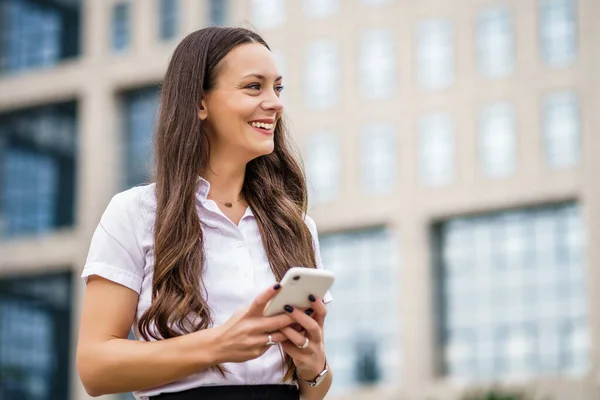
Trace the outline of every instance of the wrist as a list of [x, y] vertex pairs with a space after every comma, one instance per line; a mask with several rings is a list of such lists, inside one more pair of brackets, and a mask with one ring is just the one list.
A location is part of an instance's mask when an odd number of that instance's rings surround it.
[[296, 368], [296, 375], [300, 378], [306, 381], [313, 381], [327, 366], [326, 360], [305, 368]]
[[200, 352], [198, 354], [199, 364], [211, 366], [222, 364], [224, 360], [220, 337], [221, 337], [220, 329], [217, 327], [213, 328], [208, 328], [197, 333], [204, 334], [204, 343], [195, 349]]
[[321, 371], [315, 375], [309, 375], [313, 377], [306, 380], [306, 377], [301, 375], [302, 372], [298, 373], [298, 369], [296, 375], [298, 383], [312, 387], [318, 386], [324, 382], [329, 376], [329, 367], [326, 360], [323, 365], [323, 369], [319, 370]]

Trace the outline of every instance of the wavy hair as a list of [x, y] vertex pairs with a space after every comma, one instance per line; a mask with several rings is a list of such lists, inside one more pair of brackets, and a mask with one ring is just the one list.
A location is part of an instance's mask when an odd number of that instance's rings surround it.
[[[214, 88], [224, 57], [236, 46], [247, 43], [258, 43], [270, 48], [258, 34], [246, 29], [226, 27], [209, 27], [190, 33], [175, 49], [162, 83], [160, 108], [155, 136], [155, 172], [157, 207], [153, 234], [155, 259], [151, 305], [138, 322], [139, 331], [146, 340], [174, 337], [211, 327], [214, 321], [206, 300], [202, 280], [205, 258], [203, 247], [204, 239], [196, 206], [196, 194], [199, 174], [207, 167], [210, 149], [206, 123], [198, 118], [198, 109], [204, 95]], [[284, 122], [280, 119], [274, 131], [274, 152], [251, 160], [247, 165], [242, 193], [254, 213], [273, 274], [279, 281], [291, 266], [316, 267], [316, 262], [311, 233], [304, 221], [307, 208], [306, 178]], [[284, 356], [284, 382], [295, 380], [295, 368], [290, 356]], [[223, 366], [214, 366], [223, 376], [227, 372]]]

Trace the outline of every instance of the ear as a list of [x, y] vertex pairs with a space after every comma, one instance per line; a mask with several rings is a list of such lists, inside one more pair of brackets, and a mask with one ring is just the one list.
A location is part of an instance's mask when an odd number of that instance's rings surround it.
[[203, 121], [207, 119], [208, 115], [208, 113], [205, 100], [203, 99], [202, 98], [201, 103], [198, 109], [198, 118]]

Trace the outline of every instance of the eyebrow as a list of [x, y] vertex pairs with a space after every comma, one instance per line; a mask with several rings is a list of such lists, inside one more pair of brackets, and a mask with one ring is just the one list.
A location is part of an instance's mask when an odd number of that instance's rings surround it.
[[[260, 74], [252, 73], [244, 76], [243, 78], [254, 77], [261, 80], [266, 80], [265, 76], [264, 76]], [[275, 80], [275, 81], [282, 80], [282, 76], [278, 76]]]

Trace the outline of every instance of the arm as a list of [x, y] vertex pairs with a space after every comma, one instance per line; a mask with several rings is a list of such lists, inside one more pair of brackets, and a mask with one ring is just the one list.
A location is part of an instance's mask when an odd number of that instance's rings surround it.
[[139, 342], [126, 339], [137, 307], [138, 297], [137, 292], [98, 276], [90, 276], [85, 295], [77, 354], [77, 367], [83, 384], [88, 394], [94, 397], [107, 394], [142, 390], [166, 384], [186, 377], [215, 365], [227, 362], [242, 362], [259, 357], [268, 350], [267, 342], [268, 332], [272, 332], [272, 340], [278, 343], [286, 340], [286, 336], [277, 331], [289, 325], [294, 321], [286, 314], [270, 317], [263, 317], [262, 312], [267, 303], [276, 295], [279, 285], [268, 289], [257, 297], [248, 309], [239, 311], [221, 326], [183, 335], [179, 337], [151, 342]]
[[77, 352], [77, 368], [86, 391], [93, 397], [105, 394], [141, 390], [169, 383], [210, 367], [216, 364], [214, 352], [218, 346], [214, 328], [171, 339], [149, 342], [139, 342], [126, 339], [133, 321], [138, 299], [137, 293], [123, 286], [97, 276], [93, 276], [89, 278], [84, 300]]
[[214, 329], [170, 339], [147, 343], [127, 340], [128, 333], [134, 320], [141, 288], [144, 264], [144, 250], [140, 244], [142, 236], [147, 230], [140, 212], [141, 191], [130, 190], [114, 196], [108, 205], [93, 236], [82, 276], [87, 282], [82, 312], [77, 353], [77, 367], [83, 384], [87, 392], [94, 397], [104, 394], [140, 390], [168, 383], [209, 367], [215, 363], [211, 352], [215, 347]]

